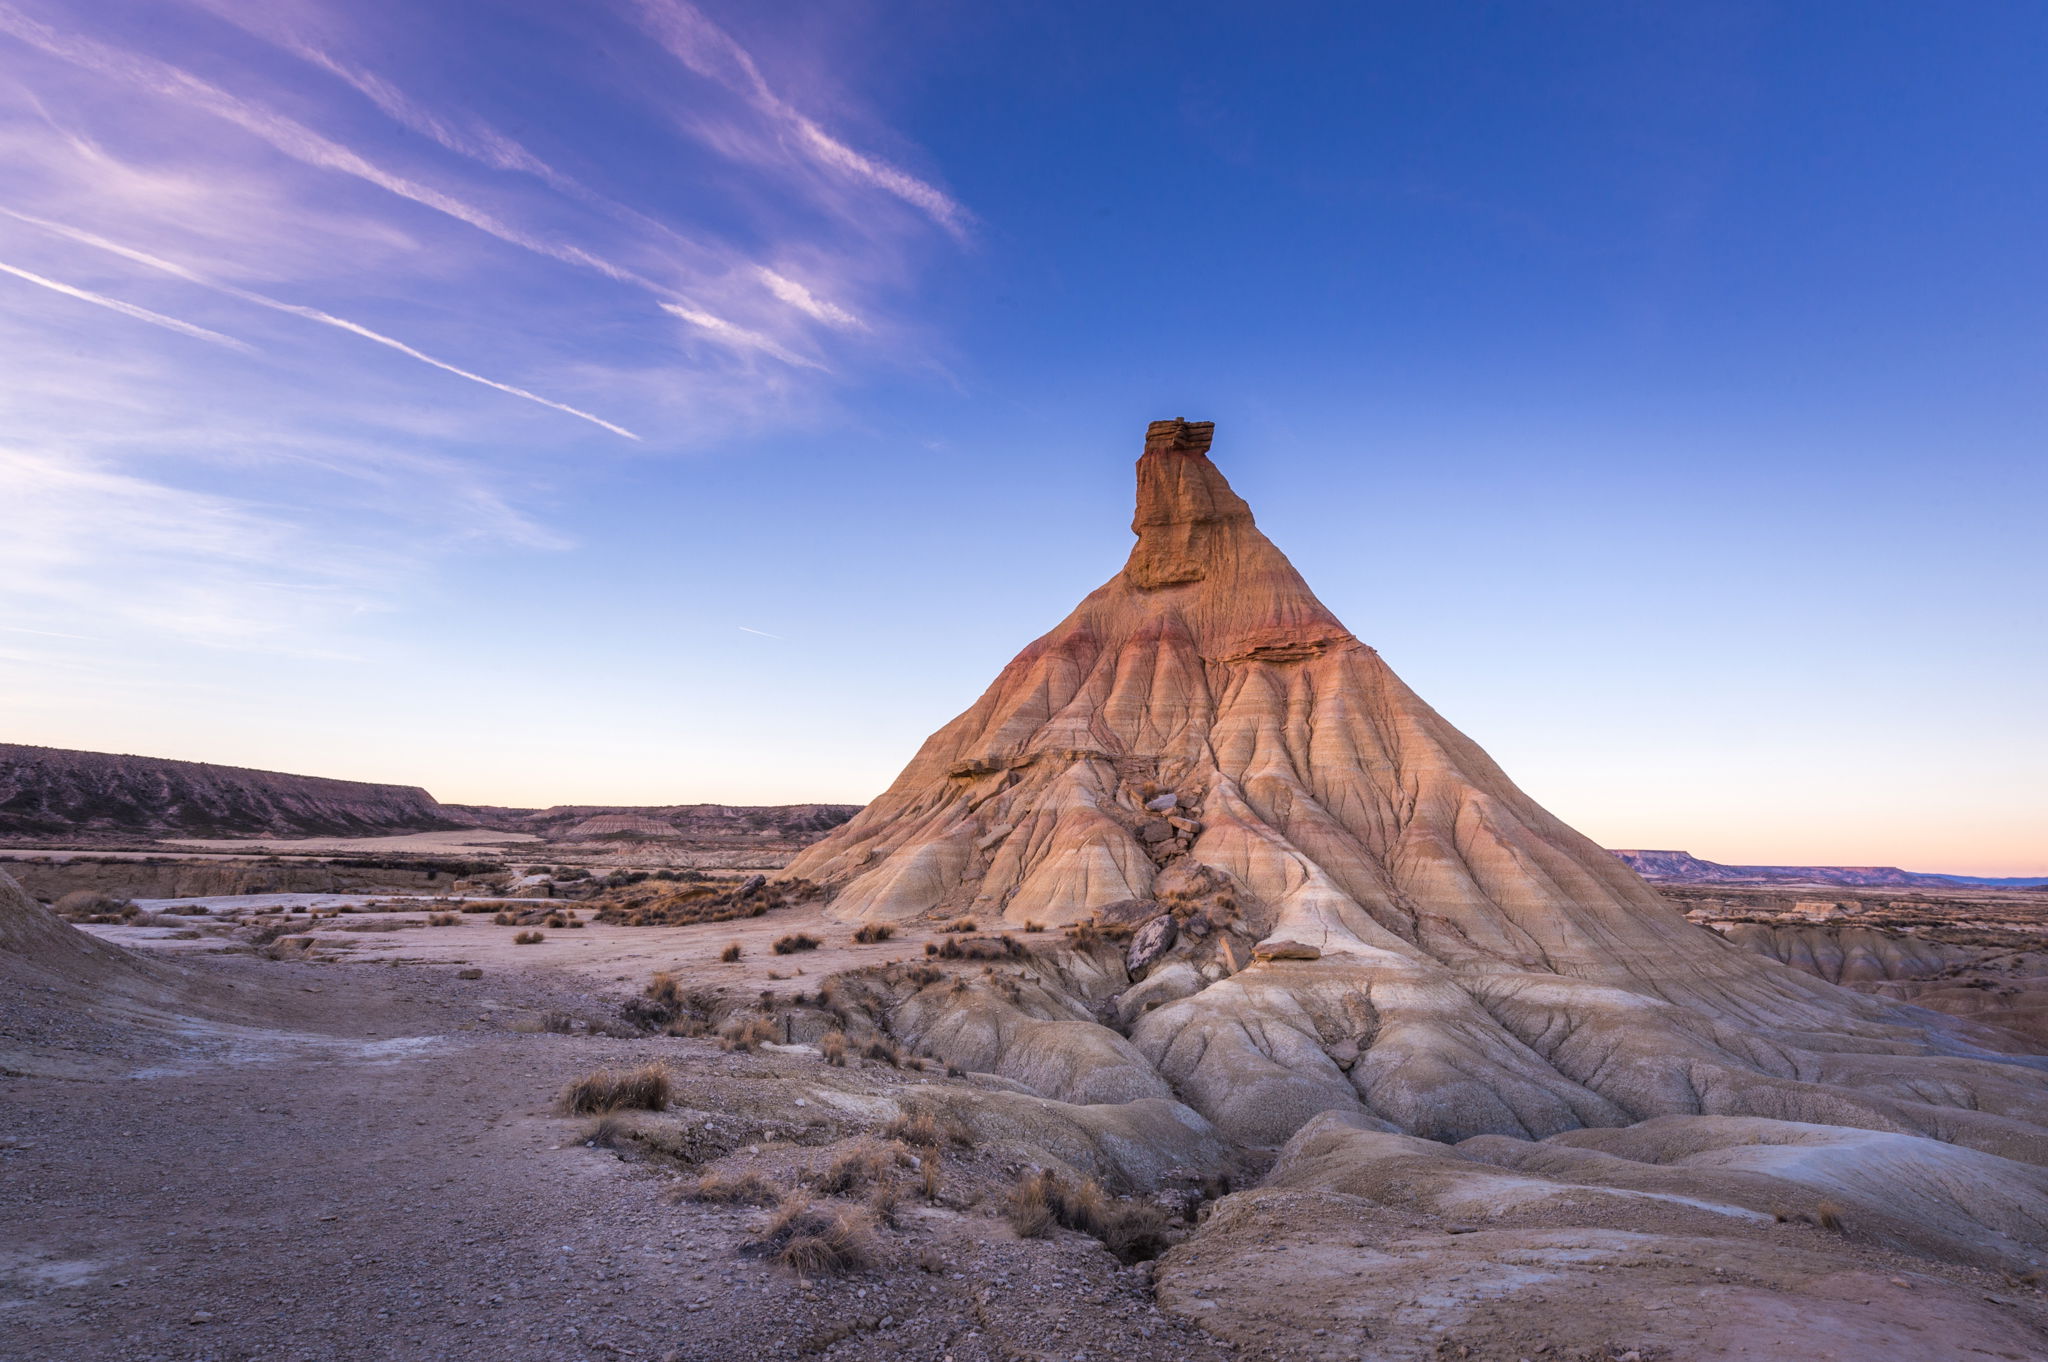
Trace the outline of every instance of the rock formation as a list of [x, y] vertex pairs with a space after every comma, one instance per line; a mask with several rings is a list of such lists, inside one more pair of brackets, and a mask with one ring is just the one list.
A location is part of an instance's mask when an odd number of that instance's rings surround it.
[[[1153, 422], [1137, 470], [1136, 543], [1123, 570], [1009, 664], [975, 705], [932, 736], [882, 797], [792, 862], [787, 873], [825, 887], [843, 921], [971, 913], [1016, 924], [1102, 922], [1136, 929], [1169, 912], [1184, 928], [1139, 973], [1038, 1004], [977, 999], [973, 1067], [1061, 1074], [1065, 1091], [1088, 1090], [1091, 1064], [1113, 1088], [1177, 1094], [1239, 1144], [1275, 1148], [1323, 1111], [1372, 1129], [1451, 1141], [1492, 1134], [1528, 1139], [1673, 1115], [1747, 1116], [1909, 1133], [2026, 1160], [2048, 1161], [2045, 1063], [1968, 1023], [1844, 990], [1691, 925], [1620, 861], [1536, 805], [1478, 748], [1415, 695], [1315, 597], [1208, 458], [1209, 424]], [[943, 1057], [961, 1028], [922, 1004], [905, 1012], [909, 1031]], [[1093, 1005], [1129, 1032], [1079, 1021]]]

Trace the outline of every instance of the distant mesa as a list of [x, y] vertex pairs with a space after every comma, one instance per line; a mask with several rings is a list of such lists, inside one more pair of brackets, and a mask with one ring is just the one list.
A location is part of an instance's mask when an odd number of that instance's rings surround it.
[[79, 833], [114, 832], [168, 836], [373, 836], [387, 833], [443, 830], [461, 827], [424, 789], [289, 774], [204, 763], [0, 743], [0, 835], [75, 838]]
[[1965, 887], [1982, 888], [2048, 885], [2048, 877], [1982, 877], [1926, 872], [1912, 872], [1893, 867], [1794, 866], [1727, 865], [1701, 859], [1685, 851], [1616, 849], [1611, 853], [1649, 881], [1680, 883], [1795, 883], [1857, 887], [1943, 888]]
[[623, 835], [674, 836], [677, 831], [673, 825], [636, 814], [619, 813], [598, 815], [582, 820], [566, 830], [565, 836], [572, 839]]

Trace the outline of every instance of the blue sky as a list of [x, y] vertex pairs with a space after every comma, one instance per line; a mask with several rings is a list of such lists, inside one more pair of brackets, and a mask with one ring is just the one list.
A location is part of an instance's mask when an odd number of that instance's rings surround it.
[[1217, 420], [1216, 457], [1329, 605], [1538, 797], [1608, 846], [1683, 847], [1723, 861], [1886, 863], [1989, 874], [2047, 873], [2042, 440], [2048, 417], [2048, 99], [2034, 69], [2048, 15], [2036, 4], [735, 4], [0, 0], [0, 703], [6, 739], [424, 784], [443, 798], [504, 803], [861, 800], [1125, 555], [1132, 463], [1147, 419]]

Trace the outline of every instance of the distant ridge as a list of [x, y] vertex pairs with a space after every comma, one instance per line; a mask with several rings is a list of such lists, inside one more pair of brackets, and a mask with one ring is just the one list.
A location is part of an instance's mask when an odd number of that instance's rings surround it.
[[334, 779], [179, 760], [0, 743], [0, 837], [51, 839], [206, 837], [350, 837], [479, 828], [536, 834], [549, 841], [621, 837], [664, 837], [698, 841], [741, 838], [757, 843], [802, 845], [852, 817], [858, 805], [740, 806], [713, 804], [650, 806], [558, 805], [546, 810], [442, 803], [421, 787]]
[[95, 832], [215, 836], [347, 836], [450, 829], [459, 826], [423, 788], [359, 782], [176, 760], [0, 743], [0, 834], [59, 837]]
[[1963, 887], [2027, 887], [2048, 885], [2048, 877], [1979, 877], [1903, 870], [1895, 867], [1780, 866], [1727, 865], [1704, 860], [1682, 850], [1617, 850], [1611, 853], [1647, 880], [1692, 883], [1803, 883], [1852, 887], [1946, 888]]

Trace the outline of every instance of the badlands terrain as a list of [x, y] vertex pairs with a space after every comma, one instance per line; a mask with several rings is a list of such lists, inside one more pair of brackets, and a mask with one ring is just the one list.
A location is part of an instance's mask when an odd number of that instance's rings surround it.
[[[217, 799], [269, 841], [133, 811], [68, 838], [64, 827], [28, 827], [0, 871], [0, 1358], [2030, 1359], [2048, 1356], [2048, 893], [2019, 886], [1758, 876], [1652, 883], [1534, 803], [1331, 615], [1257, 526], [1208, 456], [1212, 430], [1184, 420], [1153, 423], [1138, 468], [1137, 541], [1125, 566], [934, 735], [874, 803], [688, 829], [677, 810], [502, 811], [381, 823], [362, 838], [363, 801], [303, 788]], [[726, 842], [693, 863], [677, 838]]]

